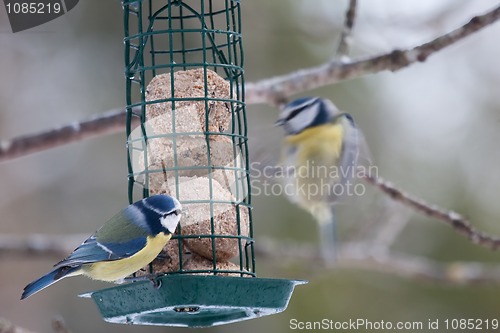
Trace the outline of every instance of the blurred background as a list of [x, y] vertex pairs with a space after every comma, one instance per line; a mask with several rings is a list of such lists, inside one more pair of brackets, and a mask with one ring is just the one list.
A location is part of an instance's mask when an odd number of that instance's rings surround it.
[[[427, 201], [459, 212], [471, 220], [478, 229], [500, 235], [500, 208], [498, 204], [500, 143], [500, 22], [432, 56], [426, 61], [395, 73], [386, 72], [302, 93], [331, 98], [340, 109], [350, 111], [363, 130], [379, 174]], [[42, 131], [125, 105], [122, 16], [120, 1], [81, 1], [70, 13], [51, 22], [24, 32], [12, 34], [4, 8], [0, 7], [0, 140]], [[374, 321], [422, 321], [466, 318], [499, 319], [500, 291], [496, 284], [449, 285], [365, 269], [337, 269], [312, 275], [309, 264], [298, 262], [287, 265], [277, 265], [280, 259], [257, 258], [257, 272], [259, 276], [310, 280], [309, 284], [297, 288], [286, 312], [277, 315], [210, 329], [205, 332], [252, 332], [263, 330], [285, 332], [290, 330], [290, 320], [313, 321], [325, 318], [340, 321], [363, 319]], [[83, 141], [0, 164], [0, 234], [89, 234], [127, 203], [125, 133]], [[242, 4], [246, 81], [252, 82], [320, 64], [328, 60], [335, 51], [348, 1], [308, 0], [243, 0]], [[22, 289], [29, 282], [48, 271], [60, 258], [33, 258], [0, 254], [0, 316], [18, 325], [37, 332], [52, 332], [51, 319], [60, 314], [73, 332], [142, 332], [179, 331], [183, 329], [105, 324], [91, 300], [77, 298], [78, 294], [110, 285], [78, 277], [65, 280], [23, 302], [19, 301]], [[352, 57], [367, 56], [418, 45], [463, 24], [473, 17], [498, 5], [498, 1], [434, 0], [360, 0], [353, 38]], [[378, 191], [367, 185], [367, 195], [339, 207], [340, 241], [366, 241], [374, 230], [396, 213], [407, 225], [394, 244], [393, 250], [442, 262], [468, 261], [495, 264], [500, 254], [474, 245], [447, 226], [391, 203]], [[261, 237], [302, 244], [315, 244], [317, 235], [315, 223], [310, 216], [281, 197], [253, 196], [256, 245]], [[271, 127], [279, 112], [270, 106], [250, 105], [247, 109], [253, 146], [278, 150], [281, 133]]]

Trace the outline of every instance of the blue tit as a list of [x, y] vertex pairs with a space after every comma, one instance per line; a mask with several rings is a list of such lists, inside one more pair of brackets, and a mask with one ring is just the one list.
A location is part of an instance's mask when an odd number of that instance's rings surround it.
[[24, 299], [66, 277], [80, 275], [84, 275], [96, 280], [109, 281], [119, 281], [147, 265], [155, 259], [169, 240], [176, 229], [179, 222], [182, 207], [178, 200], [167, 195], [154, 195], [136, 202], [130, 205], [118, 213], [105, 223], [102, 227], [79, 246], [65, 259], [54, 265], [55, 269], [25, 287], [21, 299]]
[[335, 225], [333, 205], [346, 195], [351, 181], [355, 175], [358, 157], [360, 133], [350, 115], [339, 111], [331, 101], [323, 98], [313, 97], [304, 97], [293, 101], [284, 106], [275, 125], [283, 126], [286, 135], [283, 142], [281, 161], [282, 176], [285, 184], [285, 192], [290, 201], [310, 212], [319, 224], [321, 252], [326, 264], [335, 262]]

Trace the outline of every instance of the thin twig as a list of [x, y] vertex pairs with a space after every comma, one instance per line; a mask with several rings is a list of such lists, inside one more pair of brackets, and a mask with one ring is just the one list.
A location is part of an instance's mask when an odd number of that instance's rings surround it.
[[345, 19], [344, 23], [339, 42], [336, 53], [336, 59], [342, 60], [346, 60], [351, 46], [352, 40], [352, 32], [355, 20], [356, 14], [357, 4], [357, 0], [349, 0], [349, 6], [346, 12]]
[[445, 210], [433, 204], [427, 203], [421, 199], [415, 197], [397, 188], [391, 183], [379, 177], [365, 175], [364, 179], [378, 188], [383, 192], [396, 201], [400, 202], [423, 214], [443, 222], [450, 226], [460, 234], [466, 236], [472, 243], [483, 246], [490, 249], [495, 250], [500, 247], [500, 238], [486, 234], [475, 229], [466, 218], [454, 211], [450, 210]]

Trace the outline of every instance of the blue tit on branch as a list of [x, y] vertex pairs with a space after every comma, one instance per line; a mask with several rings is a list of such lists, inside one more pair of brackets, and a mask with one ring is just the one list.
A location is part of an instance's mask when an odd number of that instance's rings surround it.
[[147, 265], [155, 259], [169, 240], [176, 229], [180, 219], [181, 205], [178, 200], [167, 195], [154, 195], [136, 202], [130, 205], [118, 213], [105, 223], [99, 230], [86, 240], [65, 259], [54, 265], [55, 269], [25, 287], [21, 299], [24, 299], [66, 277], [80, 275], [85, 275], [93, 279], [105, 281], [119, 281]]
[[283, 170], [281, 176], [284, 180], [285, 191], [290, 201], [310, 212], [319, 224], [321, 251], [326, 263], [333, 263], [335, 259], [335, 225], [333, 205], [341, 198], [347, 195], [356, 171], [359, 148], [360, 134], [350, 114], [340, 112], [330, 100], [316, 97], [304, 97], [293, 101], [284, 106], [275, 125], [284, 127], [286, 135], [283, 142], [281, 159]]

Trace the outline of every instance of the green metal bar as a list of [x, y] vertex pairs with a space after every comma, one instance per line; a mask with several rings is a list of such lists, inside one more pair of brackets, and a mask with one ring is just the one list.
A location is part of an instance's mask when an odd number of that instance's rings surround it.
[[[132, 104], [131, 95], [132, 95], [129, 69], [130, 57], [130, 40], [128, 39], [129, 33], [129, 24], [130, 8], [128, 3], [124, 2], [123, 12], [124, 10], [123, 19], [125, 41], [124, 54], [124, 59], [126, 66], [125, 72], [126, 80], [126, 100], [127, 106], [126, 113], [127, 111], [126, 124], [126, 134], [128, 139], [131, 132], [132, 116]], [[132, 188], [133, 190], [134, 177], [132, 176], [133, 170], [132, 161], [132, 157], [130, 153], [130, 149], [127, 149], [128, 187], [128, 197], [129, 203], [133, 203], [133, 197]], [[127, 142], [127, 148], [130, 143]]]
[[[156, 76], [156, 63], [154, 53], [155, 55], [154, 36], [156, 35], [152, 34], [150, 37], [151, 43], [150, 41], [151, 48], [150, 52], [151, 56], [151, 62], [153, 69], [152, 68], [152, 73], [153, 77]], [[148, 5], [149, 14], [148, 18], [150, 22], [153, 15], [152, 10], [152, 4], [151, 1], [149, 7]]]
[[[180, 6], [179, 11], [180, 15], [179, 15], [181, 19], [180, 20], [181, 40], [181, 48], [180, 52], [182, 56], [182, 64], [187, 64], [186, 53], [187, 47], [186, 49], [185, 33], [188, 32], [184, 25], [184, 21], [183, 6]], [[183, 70], [186, 70], [187, 66], [183, 66]]]
[[[207, 39], [206, 25], [204, 19], [205, 8], [204, 6], [205, 2], [201, 0], [201, 15], [200, 19], [202, 23], [203, 29], [201, 32], [202, 52], [203, 73], [204, 77], [204, 90], [205, 124], [205, 138], [207, 146], [207, 163], [209, 167], [207, 169], [209, 184], [210, 212], [210, 226], [212, 236], [215, 232], [213, 202], [213, 181], [211, 172], [210, 167], [212, 165], [211, 160], [210, 141], [209, 128], [209, 106], [207, 98], [209, 97], [208, 90], [207, 60], [206, 47], [206, 37]], [[211, 241], [212, 249], [212, 259], [213, 269], [216, 269], [216, 255], [215, 238], [212, 237]]]

